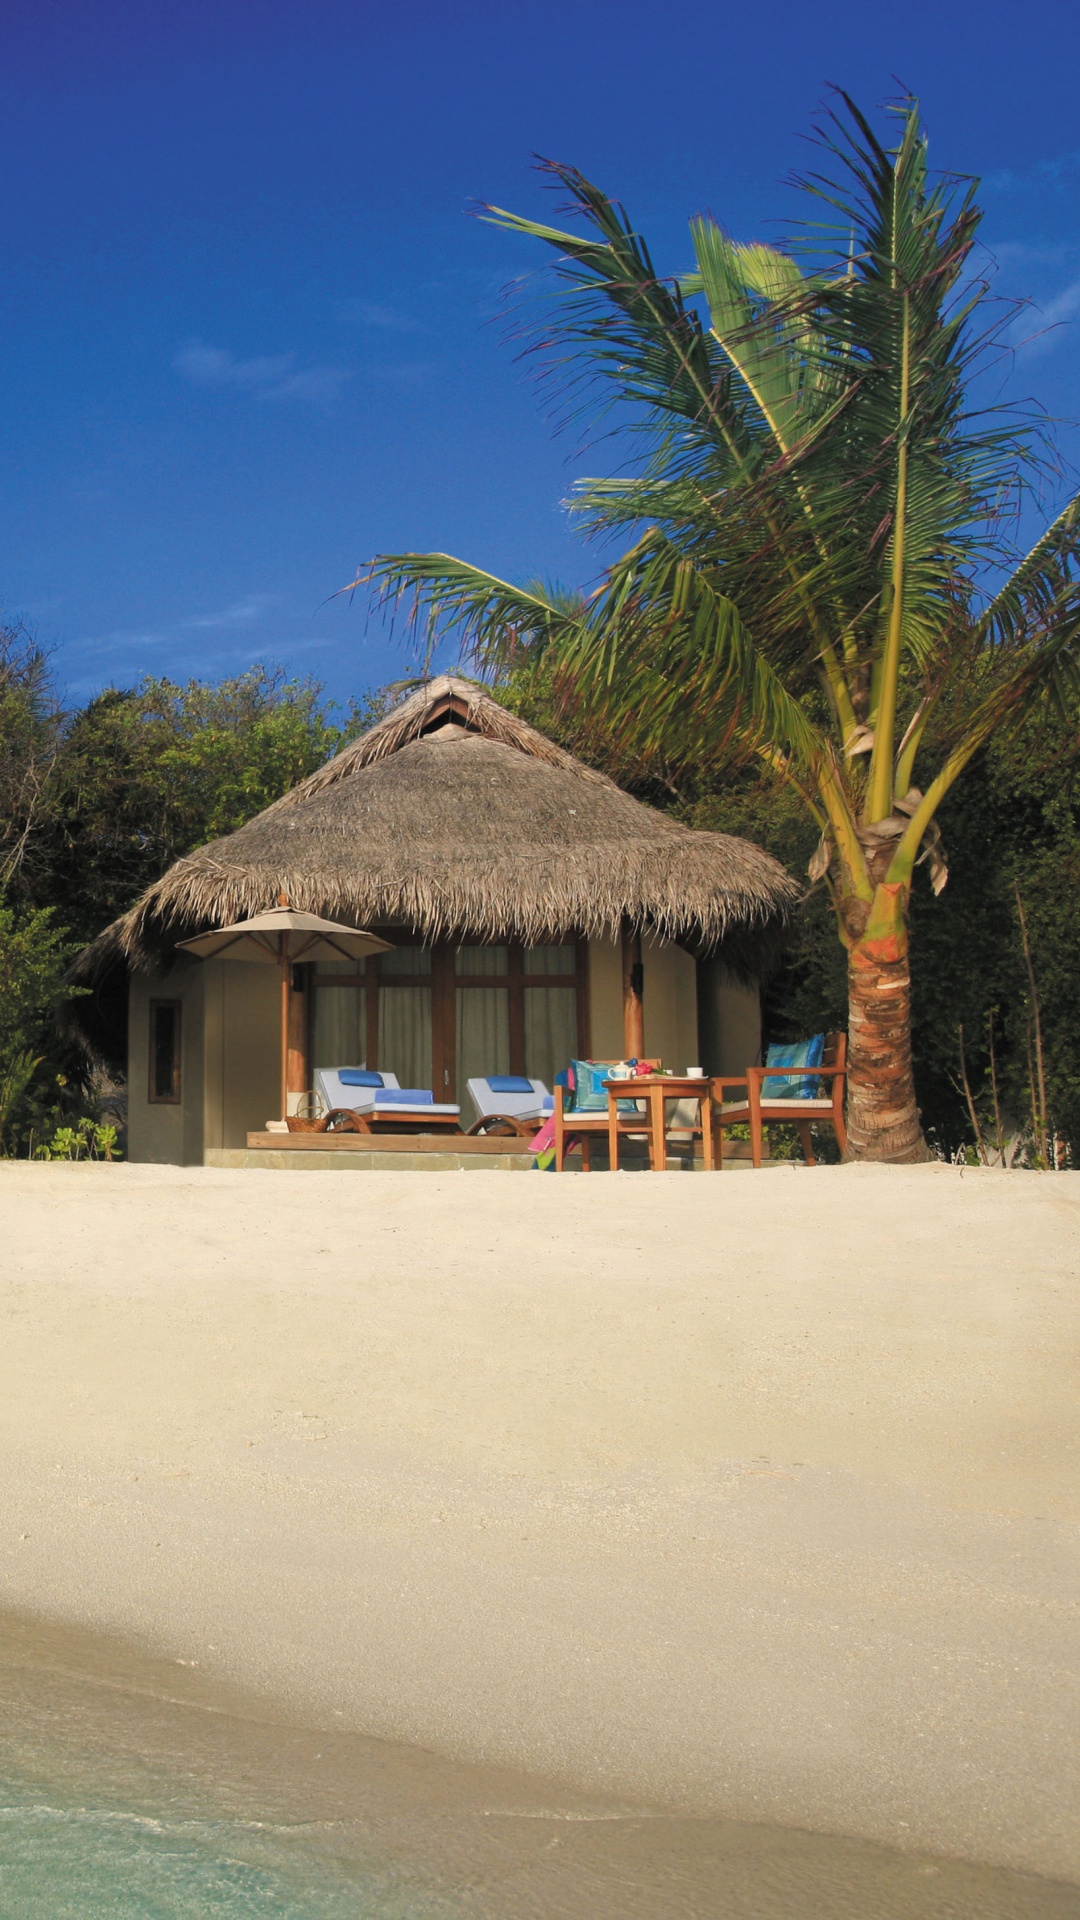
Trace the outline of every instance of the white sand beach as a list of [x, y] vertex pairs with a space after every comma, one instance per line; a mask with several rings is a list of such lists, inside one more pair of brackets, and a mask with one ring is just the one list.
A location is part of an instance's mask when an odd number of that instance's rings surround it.
[[1080, 1176], [854, 1168], [712, 1176], [293, 1174], [9, 1164], [0, 1166], [0, 1418], [3, 1424], [0, 1599], [6, 1607], [127, 1636], [194, 1673], [245, 1687], [310, 1725], [387, 1737], [680, 1811], [813, 1828], [1080, 1881]]

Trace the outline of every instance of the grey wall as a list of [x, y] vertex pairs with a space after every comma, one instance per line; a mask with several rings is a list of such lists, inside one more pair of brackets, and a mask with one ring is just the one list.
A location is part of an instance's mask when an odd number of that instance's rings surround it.
[[702, 1065], [710, 1075], [738, 1075], [759, 1061], [761, 1042], [760, 992], [756, 986], [746, 986], [734, 980], [718, 956], [697, 963], [698, 1042]]
[[[131, 1161], [179, 1164], [201, 1164], [203, 1153], [204, 1064], [205, 1042], [205, 983], [202, 963], [181, 955], [169, 969], [160, 972], [132, 974], [129, 999], [128, 1149]], [[148, 1097], [149, 1069], [149, 1001], [160, 998], [181, 1000], [181, 1102], [177, 1105], [152, 1103]]]

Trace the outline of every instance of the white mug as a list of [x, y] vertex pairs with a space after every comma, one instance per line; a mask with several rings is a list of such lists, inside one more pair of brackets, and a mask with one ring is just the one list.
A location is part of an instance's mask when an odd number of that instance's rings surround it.
[[703, 1068], [699, 1066], [691, 1066], [686, 1068], [686, 1077], [696, 1079], [705, 1077]]

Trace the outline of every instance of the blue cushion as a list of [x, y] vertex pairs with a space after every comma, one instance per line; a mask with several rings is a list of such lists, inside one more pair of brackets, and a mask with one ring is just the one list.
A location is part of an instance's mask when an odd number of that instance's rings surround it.
[[[574, 1060], [571, 1066], [573, 1092], [569, 1110], [580, 1112], [608, 1112], [608, 1096], [603, 1082], [614, 1077], [620, 1077], [615, 1070], [621, 1066], [629, 1066], [629, 1062], [598, 1062]], [[637, 1109], [634, 1099], [618, 1100], [618, 1110], [622, 1113], [633, 1112]]]
[[819, 1034], [806, 1041], [785, 1046], [769, 1045], [765, 1066], [789, 1069], [786, 1074], [771, 1074], [762, 1081], [761, 1096], [763, 1100], [786, 1100], [817, 1097], [831, 1091], [820, 1075], [800, 1075], [795, 1069], [820, 1066], [824, 1051], [824, 1034]]
[[607, 1112], [607, 1095], [602, 1082], [610, 1076], [611, 1068], [609, 1063], [598, 1063], [574, 1059], [572, 1063], [573, 1083], [573, 1112]]
[[404, 1089], [384, 1088], [375, 1105], [393, 1104], [414, 1106], [434, 1103], [434, 1096], [432, 1091], [424, 1089]]
[[364, 1069], [344, 1068], [338, 1071], [338, 1078], [342, 1085], [383, 1089], [383, 1076], [376, 1071]]
[[487, 1077], [487, 1084], [491, 1091], [497, 1093], [532, 1093], [534, 1090], [529, 1079], [521, 1076], [509, 1075], [493, 1075]]

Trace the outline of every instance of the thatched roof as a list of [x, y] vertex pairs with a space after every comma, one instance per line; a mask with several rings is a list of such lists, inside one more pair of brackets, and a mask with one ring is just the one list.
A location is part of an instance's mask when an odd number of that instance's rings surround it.
[[[431, 939], [453, 933], [478, 939], [512, 938], [528, 943], [571, 932], [615, 936], [623, 919], [706, 950], [721, 943], [735, 965], [745, 965], [786, 919], [800, 891], [780, 864], [756, 846], [733, 836], [695, 831], [644, 805], [511, 714], [474, 683], [443, 675], [402, 701], [386, 718], [243, 828], [181, 859], [81, 955], [75, 970], [83, 984], [104, 983], [119, 969], [156, 966], [185, 936], [259, 912], [285, 893], [293, 906], [360, 926], [403, 924]], [[74, 1015], [89, 1036], [91, 1006], [76, 1001]]]

